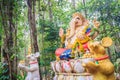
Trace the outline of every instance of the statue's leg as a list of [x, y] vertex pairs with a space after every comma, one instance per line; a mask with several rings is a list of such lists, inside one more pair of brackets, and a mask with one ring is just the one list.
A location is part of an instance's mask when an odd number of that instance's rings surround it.
[[30, 77], [26, 76], [25, 80], [29, 80], [29, 78]]
[[32, 80], [41, 80], [39, 78], [35, 78]]

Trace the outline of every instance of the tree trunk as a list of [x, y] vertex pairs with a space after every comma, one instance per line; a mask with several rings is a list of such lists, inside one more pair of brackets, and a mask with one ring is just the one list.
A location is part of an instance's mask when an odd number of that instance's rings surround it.
[[13, 5], [14, 1], [10, 1], [6, 2], [7, 1], [2, 1], [2, 9], [1, 7], [2, 11], [2, 18], [4, 30], [5, 34], [4, 32], [5, 36], [4, 41], [4, 55], [3, 53], [4, 61], [5, 62], [8, 64], [8, 72], [6, 73], [9, 73], [9, 79], [7, 80], [16, 80], [18, 79], [14, 76], [17, 75], [17, 62], [16, 61], [17, 57], [13, 55], [15, 55], [15, 53], [14, 46], [15, 48], [14, 44], [15, 44], [14, 38], [15, 38], [14, 34], [16, 34], [15, 31], [15, 23], [13, 21], [13, 13], [14, 3]]
[[71, 0], [73, 7], [74, 11], [76, 8], [75, 3], [76, 5], [75, 0]]
[[49, 12], [49, 17], [51, 22], [53, 22], [53, 18], [52, 11], [52, 7], [51, 9], [52, 5], [51, 0], [48, 0]]
[[86, 19], [87, 17], [87, 12], [86, 7], [85, 0], [82, 0], [84, 7], [84, 11]]
[[[36, 0], [28, 0], [27, 5], [28, 3], [28, 19], [31, 33], [32, 40], [32, 44], [30, 44], [34, 47], [32, 48], [34, 53], [36, 52], [40, 52], [39, 51], [37, 40], [37, 32], [36, 27], [35, 14], [35, 10]], [[42, 80], [41, 71], [39, 67], [40, 76], [40, 80]], [[40, 60], [39, 58], [38, 61]]]
[[[2, 56], [1, 51], [1, 44], [0, 47], [0, 63], [2, 59], [2, 57], [1, 54]], [[2, 37], [0, 35], [0, 42], [2, 42]]]

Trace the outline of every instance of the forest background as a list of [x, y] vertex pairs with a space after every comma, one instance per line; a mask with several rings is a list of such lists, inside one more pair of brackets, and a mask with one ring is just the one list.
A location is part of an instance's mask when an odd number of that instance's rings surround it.
[[24, 80], [24, 76], [21, 76], [21, 74], [17, 67], [20, 60], [26, 59], [25, 57], [28, 53], [29, 47], [31, 46], [32, 53], [39, 52], [40, 50], [41, 54], [41, 55], [39, 59], [38, 58], [40, 69], [41, 74], [41, 79], [46, 80], [50, 80], [50, 78], [52, 78], [54, 73], [53, 72], [50, 67], [50, 62], [55, 60], [55, 54], [54, 54], [56, 47], [57, 49], [60, 45], [60, 39], [58, 35], [59, 28], [61, 27], [65, 29], [69, 27], [69, 23], [71, 18], [71, 15], [75, 12], [80, 12], [90, 21], [90, 25], [91, 23], [96, 18], [101, 24], [99, 29], [100, 31], [99, 37], [98, 35], [97, 40], [101, 40], [104, 37], [108, 36], [112, 38], [114, 42], [112, 46], [111, 47], [107, 49], [107, 51], [110, 56], [111, 61], [112, 61], [116, 68], [116, 73], [119, 66], [115, 64], [117, 59], [120, 58], [120, 0], [0, 0], [0, 80]]

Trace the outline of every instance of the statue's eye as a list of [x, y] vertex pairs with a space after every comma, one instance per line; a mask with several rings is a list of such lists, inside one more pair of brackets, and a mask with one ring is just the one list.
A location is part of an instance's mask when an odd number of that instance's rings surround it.
[[76, 19], [80, 20], [80, 18], [78, 16]]

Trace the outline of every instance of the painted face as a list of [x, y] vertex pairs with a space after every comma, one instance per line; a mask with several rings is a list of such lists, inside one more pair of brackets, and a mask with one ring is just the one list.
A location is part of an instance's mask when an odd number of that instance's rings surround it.
[[83, 24], [82, 19], [78, 16], [76, 16], [75, 19], [75, 25], [77, 26], [81, 26]]

